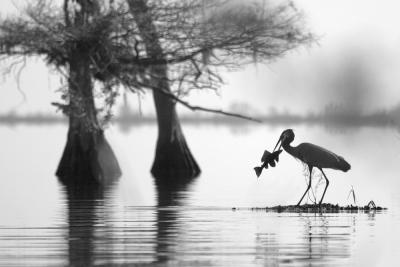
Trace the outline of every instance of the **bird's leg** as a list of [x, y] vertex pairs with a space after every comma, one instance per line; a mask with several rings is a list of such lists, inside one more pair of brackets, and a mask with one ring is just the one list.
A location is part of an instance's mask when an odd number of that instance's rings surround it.
[[319, 203], [320, 207], [321, 206], [324, 196], [329, 185], [329, 180], [328, 180], [326, 175], [325, 174], [321, 168], [320, 171], [321, 171], [323, 175], [326, 180], [326, 185], [321, 199]]
[[300, 200], [297, 204], [298, 207], [301, 203], [304, 197], [307, 193], [311, 187], [312, 170], [313, 167], [310, 165], [308, 165], [309, 169], [309, 183], [307, 188], [305, 192]]

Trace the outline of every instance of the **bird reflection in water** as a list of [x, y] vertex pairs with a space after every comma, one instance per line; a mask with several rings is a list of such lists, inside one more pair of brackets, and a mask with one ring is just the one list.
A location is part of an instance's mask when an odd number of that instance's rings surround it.
[[[256, 234], [256, 263], [263, 266], [277, 266], [281, 265], [300, 266], [306, 265], [310, 266], [333, 265], [340, 263], [345, 263], [350, 257], [352, 240], [354, 237], [354, 229], [357, 228], [353, 219], [358, 215], [348, 216], [348, 221], [338, 220], [335, 214], [328, 215], [321, 213], [317, 214], [313, 213], [301, 213], [290, 216], [284, 215], [277, 218], [283, 220], [280, 227], [285, 230], [276, 232], [272, 231], [263, 231]], [[293, 235], [290, 240], [294, 239], [298, 242], [287, 241], [287, 235]]]
[[337, 223], [334, 216], [327, 215], [322, 213], [317, 214], [300, 214], [300, 218], [304, 224], [304, 236], [303, 251], [310, 263], [323, 263], [335, 262], [349, 258], [350, 254], [350, 241], [352, 237], [353, 229], [351, 217], [349, 217], [349, 223], [337, 225]]

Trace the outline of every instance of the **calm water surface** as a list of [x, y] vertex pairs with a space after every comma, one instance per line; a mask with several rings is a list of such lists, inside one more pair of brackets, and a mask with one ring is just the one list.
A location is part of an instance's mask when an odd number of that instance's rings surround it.
[[[330, 129], [314, 126], [293, 126], [296, 135], [295, 144], [307, 141], [321, 145], [345, 157], [353, 166], [348, 173], [326, 171], [331, 182], [325, 197], [325, 201], [345, 205], [353, 202], [347, 198], [352, 185], [355, 189], [358, 205], [366, 205], [370, 200], [389, 209], [384, 212], [324, 214], [304, 213], [277, 213], [255, 212], [247, 208], [296, 203], [306, 188], [303, 164], [283, 153], [277, 168], [266, 170], [257, 181], [252, 168], [257, 165], [264, 149], [272, 150], [281, 131], [287, 127], [254, 126], [240, 127], [185, 126], [185, 133], [192, 150], [202, 168], [202, 175], [198, 178], [181, 185], [164, 185], [156, 183], [149, 173], [153, 158], [156, 130], [155, 126], [144, 126], [127, 129], [114, 126], [107, 131], [108, 138], [118, 157], [124, 174], [118, 181], [106, 188], [89, 190], [63, 187], [53, 175], [64, 145], [66, 134], [66, 125], [50, 126], [0, 126], [0, 266], [87, 266], [91, 265], [208, 266], [397, 266], [400, 249], [400, 178], [400, 133], [393, 129], [373, 128]], [[325, 184], [321, 183], [314, 189], [318, 199]], [[321, 175], [316, 171], [312, 184], [318, 184]], [[231, 207], [239, 207], [235, 212]]]

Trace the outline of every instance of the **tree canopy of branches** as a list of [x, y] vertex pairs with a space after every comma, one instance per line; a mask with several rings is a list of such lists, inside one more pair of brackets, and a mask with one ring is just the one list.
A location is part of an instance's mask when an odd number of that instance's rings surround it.
[[[148, 0], [112, 1], [64, 1], [63, 5], [58, 5], [53, 1], [37, 0], [26, 8], [21, 16], [3, 19], [0, 26], [0, 54], [2, 58], [34, 56], [43, 56], [48, 64], [61, 70], [68, 67], [68, 53], [77, 46], [86, 50], [90, 58], [92, 77], [111, 94], [120, 86], [135, 92], [142, 92], [147, 89], [160, 91], [183, 105], [190, 107], [183, 97], [193, 89], [217, 90], [223, 82], [221, 70], [234, 70], [255, 62], [269, 62], [283, 56], [287, 52], [301, 45], [309, 44], [314, 40], [314, 36], [304, 29], [303, 14], [297, 10], [291, 1], [285, 1], [272, 7], [257, 1], [242, 4], [237, 1], [185, 0], [152, 1]], [[140, 10], [143, 16], [151, 20], [155, 28], [152, 32], [158, 36], [151, 36], [151, 31], [141, 31], [138, 27], [138, 21], [129, 10], [128, 1], [132, 7], [145, 4], [146, 8]], [[95, 11], [89, 22], [81, 25], [71, 24], [73, 10], [81, 2]], [[173, 89], [171, 94], [153, 86], [151, 81], [158, 78], [167, 79]], [[168, 77], [153, 77], [149, 67], [168, 64]], [[146, 39], [157, 38], [161, 49], [155, 53], [149, 53], [146, 49]]]
[[[287, 52], [301, 45], [310, 44], [315, 38], [304, 28], [303, 15], [295, 7], [291, 1], [284, 1], [274, 5], [263, 1], [250, 1], [210, 0], [65, 0], [61, 2], [42, 0], [36, 0], [17, 16], [0, 20], [0, 59], [14, 59], [15, 63], [20, 58], [36, 56], [43, 57], [45, 61], [67, 78], [68, 82], [63, 98], [67, 99], [67, 104], [56, 104], [71, 117], [86, 118], [85, 126], [89, 128], [97, 128], [102, 126], [96, 120], [101, 110], [106, 110], [105, 115], [106, 120], [110, 117], [110, 111], [121, 88], [137, 93], [150, 90], [156, 95], [162, 95], [165, 102], [170, 102], [168, 109], [175, 109], [170, 106], [179, 103], [191, 109], [215, 112], [239, 117], [250, 118], [242, 115], [192, 105], [183, 98], [192, 90], [218, 90], [223, 82], [222, 72], [235, 70], [255, 62], [267, 63], [282, 56]], [[73, 88], [77, 81], [73, 69], [77, 57], [85, 56], [87, 69], [83, 70], [89, 82], [90, 91], [99, 90], [105, 105], [90, 113], [82, 102], [87, 98], [94, 98], [93, 93], [80, 95]]]
[[235, 4], [230, 1], [213, 1], [197, 0], [175, 1], [156, 1], [130, 0], [129, 2], [136, 15], [145, 14], [142, 19], [151, 19], [155, 29], [148, 29], [142, 32], [142, 39], [158, 39], [161, 49], [152, 55], [145, 55], [151, 63], [168, 64], [168, 80], [177, 94], [183, 95], [194, 89], [217, 89], [223, 81], [219, 69], [236, 70], [244, 65], [256, 62], [269, 62], [283, 56], [286, 52], [303, 44], [308, 44], [314, 37], [303, 29], [302, 14], [296, 10], [290, 1], [277, 6], [266, 7], [256, 2], [249, 4]]

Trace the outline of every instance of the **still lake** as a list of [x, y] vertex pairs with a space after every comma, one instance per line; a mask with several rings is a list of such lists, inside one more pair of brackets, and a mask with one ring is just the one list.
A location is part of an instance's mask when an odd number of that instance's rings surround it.
[[[128, 128], [114, 125], [107, 130], [107, 137], [119, 160], [124, 175], [117, 182], [100, 192], [74, 192], [60, 184], [54, 174], [64, 146], [67, 128], [65, 124], [36, 126], [22, 125], [0, 125], [0, 266], [88, 266], [92, 265], [205, 266], [397, 266], [400, 247], [400, 132], [393, 128], [363, 127], [335, 128], [313, 125], [227, 125], [191, 124], [183, 125], [187, 141], [202, 170], [201, 176], [178, 187], [157, 187], [149, 171], [153, 160], [157, 130], [155, 125], [147, 124]], [[320, 145], [341, 155], [353, 166], [348, 173], [330, 170], [325, 171], [331, 182], [324, 200], [331, 203], [352, 204], [354, 200], [348, 196], [353, 185], [358, 205], [366, 205], [370, 200], [389, 209], [381, 212], [337, 213], [279, 213], [252, 211], [247, 208], [294, 204], [298, 201], [306, 188], [306, 173], [302, 164], [283, 151], [276, 168], [265, 170], [258, 180], [252, 168], [259, 164], [264, 149], [272, 150], [283, 129], [293, 128], [296, 135], [294, 146], [304, 141]], [[317, 198], [321, 196], [324, 186], [323, 181], [315, 190]], [[320, 174], [315, 171], [313, 185], [319, 184]]]

